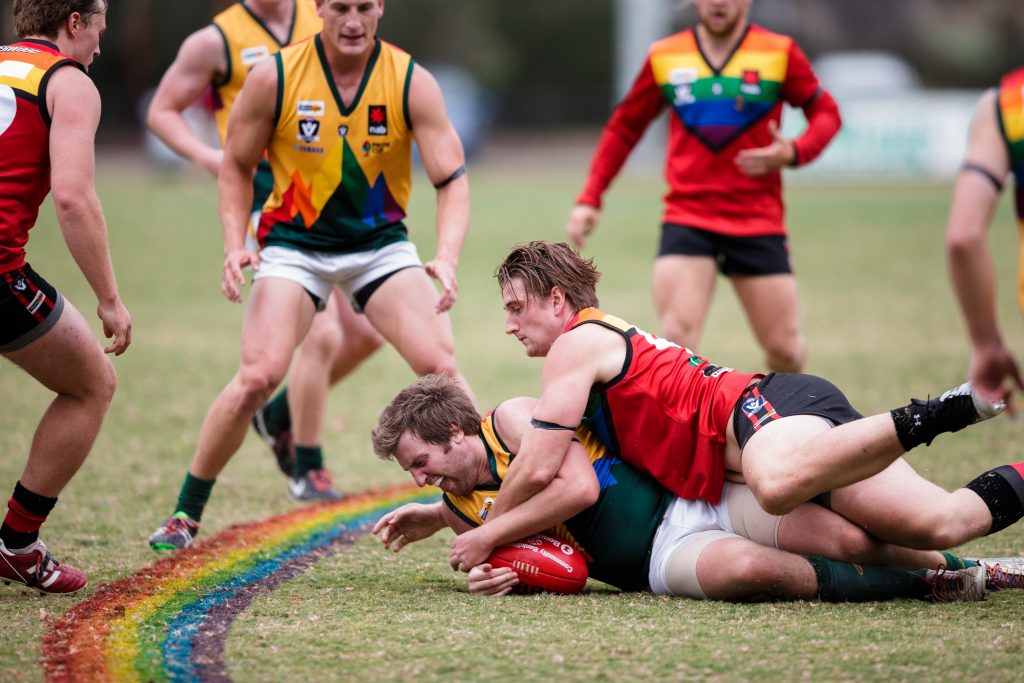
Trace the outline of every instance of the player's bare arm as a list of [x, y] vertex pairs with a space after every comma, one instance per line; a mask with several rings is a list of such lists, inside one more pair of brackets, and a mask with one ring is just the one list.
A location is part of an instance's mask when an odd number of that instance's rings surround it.
[[971, 125], [964, 165], [956, 180], [947, 228], [946, 245], [950, 274], [966, 325], [972, 348], [969, 378], [987, 398], [1006, 400], [1014, 388], [1022, 389], [1021, 375], [1013, 355], [1004, 342], [998, 323], [996, 307], [996, 274], [987, 242], [987, 233], [1000, 198], [1000, 187], [1009, 173], [1009, 156], [1000, 131], [996, 110], [996, 90], [989, 90], [982, 96]]
[[246, 283], [241, 269], [248, 264], [258, 269], [258, 256], [244, 248], [244, 239], [252, 202], [252, 179], [254, 170], [267, 147], [273, 131], [277, 96], [277, 80], [276, 60], [270, 59], [256, 65], [247, 78], [229, 116], [226, 146], [218, 182], [220, 216], [224, 239], [225, 258], [221, 292], [232, 302], [241, 302], [240, 286]]
[[[597, 383], [609, 381], [622, 370], [626, 349], [621, 335], [596, 325], [583, 325], [558, 337], [547, 354], [543, 370], [541, 398], [531, 417], [531, 429], [524, 435], [522, 445], [503, 482], [502, 495], [490, 514], [492, 520], [519, 505], [543, 489], [554, 478], [585, 411], [591, 388]], [[567, 305], [556, 300], [553, 305]]]
[[220, 166], [222, 151], [204, 142], [195, 132], [183, 116], [183, 112], [200, 98], [205, 90], [226, 72], [227, 66], [223, 40], [216, 28], [212, 24], [194, 33], [183, 42], [174, 61], [165, 73], [149, 106], [147, 117], [147, 125], [165, 144], [182, 157], [203, 168], [216, 177]]
[[97, 314], [102, 322], [104, 336], [113, 341], [103, 351], [119, 355], [124, 352], [131, 342], [132, 323], [130, 315], [120, 298], [108, 246], [105, 220], [94, 183], [95, 173], [94, 139], [100, 116], [101, 104], [99, 94], [90, 78], [76, 68], [66, 67], [54, 71], [47, 92], [47, 104], [51, 117], [50, 137], [51, 188], [58, 221], [68, 248], [98, 300]]
[[411, 77], [409, 95], [409, 112], [415, 138], [428, 179], [437, 187], [437, 245], [434, 259], [425, 264], [426, 272], [441, 284], [441, 294], [437, 306], [438, 313], [449, 310], [456, 300], [458, 292], [456, 269], [469, 226], [470, 214], [469, 184], [465, 169], [465, 158], [462, 144], [447, 115], [441, 90], [433, 76], [417, 64]]

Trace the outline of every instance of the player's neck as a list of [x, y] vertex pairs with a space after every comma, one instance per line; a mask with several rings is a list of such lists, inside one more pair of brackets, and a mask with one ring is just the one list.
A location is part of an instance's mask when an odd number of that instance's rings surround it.
[[350, 84], [354, 79], [357, 85], [362, 79], [363, 75], [376, 48], [377, 40], [372, 41], [365, 50], [357, 54], [346, 53], [336, 48], [330, 42], [321, 35], [326, 60], [331, 70], [332, 75], [339, 86], [343, 87]]
[[748, 25], [746, 20], [738, 21], [727, 33], [713, 33], [702, 23], [698, 23], [695, 29], [702, 51], [713, 67], [719, 67], [732, 53], [746, 32]]
[[278, 36], [287, 33], [292, 24], [294, 13], [296, 9], [295, 0], [245, 0], [244, 3], [249, 10], [269, 27]]

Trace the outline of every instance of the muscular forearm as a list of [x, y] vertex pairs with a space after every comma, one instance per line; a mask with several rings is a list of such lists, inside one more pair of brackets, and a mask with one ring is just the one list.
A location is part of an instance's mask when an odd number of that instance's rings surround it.
[[247, 223], [249, 219], [249, 212], [253, 199], [253, 192], [251, 180], [253, 169], [245, 167], [238, 162], [225, 159], [221, 166], [221, 172], [218, 179], [219, 209], [224, 241], [225, 252], [243, 248]]
[[201, 139], [185, 119], [181, 112], [168, 109], [150, 109], [147, 119], [147, 125], [158, 138], [178, 155], [194, 164], [207, 167], [206, 162], [212, 157], [218, 154], [218, 150], [212, 147]]
[[436, 214], [437, 230], [437, 244], [434, 259], [446, 261], [456, 266], [469, 228], [470, 214], [470, 199], [468, 178], [465, 174], [437, 190], [437, 210]]
[[116, 300], [119, 296], [108, 246], [106, 226], [99, 199], [93, 189], [85, 186], [62, 193], [56, 193], [54, 198], [57, 217], [66, 243], [72, 256], [100, 302], [111, 302]]
[[948, 255], [951, 278], [972, 345], [977, 346], [1001, 345], [1001, 337], [998, 327], [996, 311], [995, 273], [991, 258], [986, 246], [982, 241], [951, 247]]

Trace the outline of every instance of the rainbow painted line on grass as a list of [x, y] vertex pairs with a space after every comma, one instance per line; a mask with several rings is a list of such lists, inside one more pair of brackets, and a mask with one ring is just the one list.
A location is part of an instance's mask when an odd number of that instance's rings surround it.
[[363, 493], [332, 504], [301, 508], [261, 521], [235, 526], [115, 583], [100, 587], [92, 597], [74, 607], [55, 623], [43, 639], [41, 660], [47, 680], [60, 683], [111, 681], [231, 681], [223, 659], [224, 643], [233, 623], [257, 595], [267, 593], [368, 532], [383, 513], [409, 502], [429, 502], [437, 499], [437, 493], [406, 485], [385, 490]]

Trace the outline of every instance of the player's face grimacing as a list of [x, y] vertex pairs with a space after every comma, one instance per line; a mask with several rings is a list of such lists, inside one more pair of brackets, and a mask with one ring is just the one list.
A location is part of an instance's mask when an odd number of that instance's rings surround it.
[[335, 49], [345, 55], [354, 57], [362, 55], [374, 45], [378, 23], [383, 13], [384, 0], [317, 0], [318, 13], [324, 21], [323, 36], [325, 41], [330, 41]]
[[506, 313], [505, 333], [516, 337], [525, 348], [528, 357], [545, 357], [555, 340], [561, 333], [561, 324], [555, 316], [550, 295], [542, 299], [528, 295], [521, 279], [515, 276], [502, 291], [503, 307]]
[[399, 439], [395, 454], [395, 458], [402, 468], [411, 474], [418, 486], [436, 486], [446, 493], [455, 496], [469, 495], [477, 483], [478, 468], [474, 467], [470, 459], [461, 454], [461, 450], [449, 444], [444, 445], [427, 443], [407, 429]]

